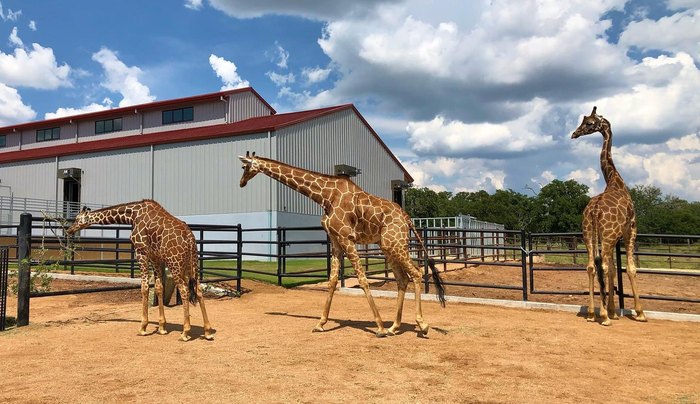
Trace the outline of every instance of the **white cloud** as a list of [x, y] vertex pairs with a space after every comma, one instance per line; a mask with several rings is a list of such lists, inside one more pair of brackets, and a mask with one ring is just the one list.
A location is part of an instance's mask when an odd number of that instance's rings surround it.
[[185, 0], [185, 7], [194, 10], [198, 10], [202, 8], [203, 4], [203, 0]]
[[278, 86], [282, 86], [296, 82], [295, 81], [295, 76], [292, 72], [285, 75], [274, 72], [267, 72], [266, 74], [274, 84]]
[[111, 91], [120, 93], [123, 98], [119, 103], [119, 107], [151, 102], [155, 100], [155, 97], [151, 95], [148, 87], [138, 80], [143, 73], [141, 69], [135, 66], [129, 67], [120, 60], [115, 52], [104, 47], [92, 55], [92, 59], [100, 64], [104, 70], [104, 79], [101, 83], [102, 86]]
[[53, 89], [64, 86], [70, 86], [71, 84], [69, 77], [71, 70], [70, 65], [64, 64], [59, 66], [51, 48], [45, 48], [34, 42], [30, 51], [20, 47], [15, 49], [13, 54], [6, 54], [0, 51], [0, 82], [10, 86], [14, 86], [27, 87], [41, 89]]
[[668, 9], [675, 10], [689, 8], [700, 8], [700, 0], [668, 0], [666, 1]]
[[18, 35], [18, 31], [17, 27], [13, 27], [13, 28], [9, 37], [10, 44], [15, 47], [23, 48], [24, 47], [24, 43]]
[[209, 63], [216, 74], [222, 81], [224, 85], [221, 88], [221, 90], [240, 88], [251, 86], [247, 80], [243, 80], [239, 75], [237, 71], [237, 67], [234, 63], [216, 55], [211, 54], [209, 58]]
[[302, 68], [302, 75], [307, 83], [312, 84], [322, 82], [326, 80], [331, 73], [331, 69], [329, 68], [324, 69], [317, 66], [312, 68]]
[[441, 157], [433, 160], [425, 159], [401, 162], [414, 179], [414, 185], [418, 187], [426, 187], [438, 192], [447, 190], [457, 192], [463, 191], [472, 192], [484, 189], [490, 192], [500, 189], [504, 189], [506, 175], [504, 171], [498, 168], [498, 164], [484, 159], [475, 159], [445, 158]]
[[0, 18], [4, 21], [16, 21], [22, 13], [22, 10], [13, 11], [12, 9], [8, 9], [5, 13], [1, 2], [0, 3]]
[[276, 43], [277, 56], [277, 60], [276, 64], [279, 68], [286, 69], [287, 69], [288, 65], [288, 60], [290, 56], [289, 52], [284, 49], [279, 43]]
[[34, 20], [30, 20], [29, 24], [28, 22], [28, 28], [29, 26], [30, 30], [35, 31], [37, 30], [37, 26], [35, 21]]
[[437, 116], [429, 121], [409, 122], [407, 128], [412, 149], [418, 154], [450, 156], [467, 156], [476, 153], [485, 153], [493, 155], [504, 155], [525, 152], [550, 146], [553, 142], [553, 136], [532, 132], [530, 128], [536, 128], [549, 107], [541, 100], [537, 100], [532, 103], [532, 109], [530, 113], [510, 122], [499, 124], [487, 123], [466, 123], [455, 120], [450, 121], [441, 116]]
[[692, 55], [696, 62], [700, 62], [700, 9], [695, 9], [682, 12], [656, 20], [647, 19], [630, 23], [621, 35], [619, 44], [628, 47], [635, 46], [645, 50], [652, 49], [668, 51], [675, 53], [683, 52]]
[[375, 4], [398, 2], [402, 0], [372, 0], [338, 1], [299, 0], [291, 1], [266, 0], [208, 0], [211, 6], [235, 18], [255, 18], [271, 14], [283, 14], [318, 20], [326, 20], [350, 14], [364, 14], [370, 12]]
[[110, 109], [112, 106], [112, 101], [106, 97], [102, 104], [94, 103], [85, 106], [80, 108], [62, 107], [58, 108], [55, 112], [46, 112], [44, 119], [51, 119], [82, 114], [87, 113]]
[[613, 95], [596, 100], [592, 105], [598, 105], [598, 113], [609, 118], [614, 134], [622, 133], [625, 143], [633, 140], [640, 143], [647, 142], [646, 136], [662, 136], [665, 140], [680, 133], [690, 133], [700, 128], [700, 115], [697, 108], [700, 103], [700, 71], [690, 56], [684, 53], [680, 53], [675, 56], [662, 55], [656, 58], [645, 58], [640, 64], [628, 70], [627, 74], [639, 82], [627, 90], [620, 91]]
[[597, 170], [590, 167], [589, 168], [573, 170], [565, 177], [568, 179], [572, 179], [580, 183], [588, 186], [589, 190], [588, 195], [593, 196], [600, 193], [603, 189], [599, 187], [599, 180], [601, 177], [599, 170]]
[[0, 126], [4, 126], [16, 123], [24, 122], [32, 120], [36, 117], [36, 112], [31, 108], [33, 107], [24, 104], [21, 97], [16, 89], [7, 86], [7, 85], [0, 83]]

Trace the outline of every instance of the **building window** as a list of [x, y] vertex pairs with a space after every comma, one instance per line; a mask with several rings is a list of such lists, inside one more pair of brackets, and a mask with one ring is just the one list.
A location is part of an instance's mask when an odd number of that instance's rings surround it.
[[36, 131], [36, 141], [39, 142], [53, 140], [60, 138], [60, 127], [54, 127], [56, 128], [41, 129]]
[[6, 147], [6, 135], [0, 135], [0, 147]]
[[193, 121], [193, 107], [187, 107], [183, 108], [171, 110], [167, 110], [162, 112], [162, 125], [182, 122]]
[[122, 118], [113, 118], [115, 119], [110, 119], [98, 121], [95, 121], [95, 134], [109, 133], [122, 130]]

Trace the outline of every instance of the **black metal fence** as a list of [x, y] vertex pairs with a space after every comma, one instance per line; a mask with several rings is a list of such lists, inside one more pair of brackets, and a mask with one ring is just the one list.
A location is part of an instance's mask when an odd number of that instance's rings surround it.
[[6, 326], [7, 295], [8, 282], [9, 260], [9, 247], [0, 247], [0, 331], [4, 331]]
[[[419, 230], [429, 256], [445, 271], [472, 266], [484, 267], [494, 271], [509, 271], [506, 281], [499, 283], [458, 281], [448, 277], [444, 283], [452, 287], [518, 291], [526, 302], [531, 295], [584, 295], [587, 290], [549, 290], [538, 288], [538, 274], [547, 271], [585, 271], [586, 252], [582, 244], [581, 233], [528, 233], [516, 230], [423, 228]], [[206, 225], [190, 224], [198, 245], [200, 279], [204, 282], [235, 281], [236, 291], [241, 292], [241, 280], [244, 274], [269, 276], [281, 286], [286, 279], [326, 280], [330, 274], [331, 260], [331, 245], [322, 227], [291, 227], [243, 229], [240, 225]], [[35, 218], [27, 231], [29, 245], [24, 247], [27, 255], [23, 258], [21, 238], [8, 249], [16, 251], [17, 262], [34, 267], [47, 265], [62, 268], [72, 274], [79, 272], [108, 271], [125, 274], [132, 278], [139, 276], [131, 243], [129, 226], [92, 226], [74, 245], [66, 245], [62, 227], [56, 223]], [[700, 268], [699, 236], [647, 235], [638, 235], [640, 246], [651, 240], [683, 240], [688, 249], [681, 252], [663, 249], [635, 251], [636, 258], [658, 257], [696, 262]], [[362, 268], [371, 280], [394, 281], [386, 259], [377, 245], [358, 246]], [[409, 247], [410, 254], [423, 269], [424, 291], [429, 294], [432, 284], [423, 247], [412, 237]], [[138, 284], [95, 288], [31, 293], [33, 297], [139, 288]], [[700, 269], [675, 269], [671, 271], [645, 268], [638, 271], [648, 274], [700, 277]], [[624, 299], [632, 296], [624, 292], [621, 280], [624, 269], [622, 257], [626, 252], [618, 245], [617, 256], [619, 306], [624, 309]], [[538, 264], [535, 259], [542, 254], [572, 256], [567, 262], [555, 266]], [[645, 299], [700, 303], [698, 297], [641, 295]], [[347, 280], [356, 274], [343, 258], [339, 278], [343, 287]], [[255, 266], [260, 261], [276, 263], [275, 272]], [[24, 304], [18, 304], [18, 325], [20, 321], [19, 310]], [[35, 252], [31, 259], [29, 251]]]

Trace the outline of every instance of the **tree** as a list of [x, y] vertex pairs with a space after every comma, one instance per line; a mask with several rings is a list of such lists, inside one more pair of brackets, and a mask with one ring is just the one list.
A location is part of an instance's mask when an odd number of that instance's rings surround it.
[[568, 180], [564, 182], [559, 180], [554, 180], [543, 187], [535, 198], [536, 222], [533, 227], [535, 231], [546, 232], [576, 232], [581, 231], [582, 213], [585, 207], [590, 199], [587, 194], [588, 190], [588, 186], [579, 183], [573, 180]]

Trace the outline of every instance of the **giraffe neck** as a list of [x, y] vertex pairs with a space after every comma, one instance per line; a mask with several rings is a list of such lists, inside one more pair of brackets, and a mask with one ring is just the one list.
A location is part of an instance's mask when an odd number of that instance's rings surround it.
[[322, 195], [322, 191], [327, 187], [328, 183], [332, 178], [330, 176], [294, 167], [272, 160], [258, 158], [260, 162], [259, 170], [266, 175], [308, 197], [317, 203], [325, 206], [326, 198]]
[[604, 140], [600, 156], [601, 169], [607, 186], [611, 186], [624, 187], [624, 183], [618, 171], [617, 171], [613, 161], [611, 152], [612, 144], [612, 132], [609, 125], [605, 125], [602, 130]]
[[115, 206], [94, 211], [89, 214], [90, 223], [95, 224], [133, 224], [136, 213], [141, 203], [129, 203]]

